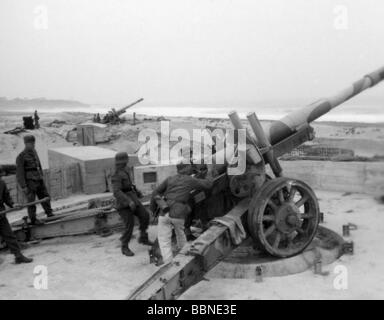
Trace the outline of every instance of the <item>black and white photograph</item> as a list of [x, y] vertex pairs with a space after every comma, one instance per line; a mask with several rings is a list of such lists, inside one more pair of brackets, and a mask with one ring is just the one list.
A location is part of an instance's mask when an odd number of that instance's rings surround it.
[[252, 309], [261, 300], [383, 300], [384, 294], [384, 2], [378, 0], [47, 0], [0, 0], [0, 300], [126, 300], [127, 308], [142, 300], [140, 319], [222, 316], [233, 319], [246, 318], [241, 300]]

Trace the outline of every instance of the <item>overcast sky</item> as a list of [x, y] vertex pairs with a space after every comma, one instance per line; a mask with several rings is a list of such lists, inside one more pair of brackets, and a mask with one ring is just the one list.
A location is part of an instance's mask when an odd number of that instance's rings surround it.
[[[384, 1], [380, 0], [271, 0], [105, 0], [0, 0], [0, 96], [33, 98], [38, 97], [74, 99], [89, 103], [124, 104], [143, 96], [148, 104], [195, 105], [239, 104], [268, 102], [308, 101], [329, 95], [353, 82], [366, 73], [384, 65]], [[384, 88], [379, 86], [363, 96], [361, 101], [384, 101]]]

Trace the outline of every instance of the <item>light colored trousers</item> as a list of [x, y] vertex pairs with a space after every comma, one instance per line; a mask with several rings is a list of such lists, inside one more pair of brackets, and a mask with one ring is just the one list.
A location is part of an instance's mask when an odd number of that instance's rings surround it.
[[163, 257], [164, 263], [168, 263], [172, 261], [173, 257], [172, 246], [172, 231], [174, 228], [176, 234], [177, 244], [178, 250], [181, 250], [187, 242], [186, 237], [184, 231], [184, 219], [180, 219], [170, 218], [168, 213], [163, 216], [159, 216], [158, 223], [158, 238], [160, 250]]

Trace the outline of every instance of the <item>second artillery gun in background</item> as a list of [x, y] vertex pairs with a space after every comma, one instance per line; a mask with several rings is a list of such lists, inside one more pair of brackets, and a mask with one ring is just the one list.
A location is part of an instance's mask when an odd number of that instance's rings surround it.
[[[320, 217], [318, 200], [312, 189], [305, 183], [299, 180], [282, 176], [282, 169], [277, 159], [284, 154], [291, 151], [305, 142], [314, 139], [313, 129], [309, 124], [334, 108], [358, 94], [384, 80], [384, 67], [365, 76], [334, 96], [320, 100], [304, 108], [298, 110], [271, 124], [268, 130], [264, 131], [255, 113], [248, 114], [247, 118], [253, 133], [246, 131], [246, 169], [243, 175], [230, 175], [227, 171], [228, 165], [214, 165], [218, 175], [215, 179], [213, 190], [208, 193], [196, 191], [192, 196], [194, 205], [203, 208], [210, 219], [223, 216], [231, 220], [240, 220], [252, 239], [255, 246], [267, 253], [278, 258], [285, 258], [297, 255], [306, 249], [317, 234]], [[176, 256], [173, 263], [162, 268], [130, 295], [128, 299], [175, 299], [191, 286], [201, 280], [205, 274], [235, 249], [238, 244], [232, 242], [227, 225], [218, 223], [213, 225], [195, 240], [189, 248]], [[231, 112], [229, 116], [236, 131], [244, 129], [243, 124], [236, 112]], [[274, 177], [270, 177], [266, 171], [266, 164], [269, 164]]]
[[140, 99], [128, 105], [117, 110], [114, 108], [111, 109], [104, 117], [101, 121], [101, 123], [106, 124], [117, 124], [121, 122], [120, 116], [125, 113], [128, 108], [130, 108], [144, 100], [145, 99], [141, 98]]

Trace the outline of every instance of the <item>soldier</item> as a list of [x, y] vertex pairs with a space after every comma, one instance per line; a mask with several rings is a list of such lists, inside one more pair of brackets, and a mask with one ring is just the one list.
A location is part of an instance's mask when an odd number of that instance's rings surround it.
[[35, 110], [34, 115], [34, 125], [35, 129], [39, 129], [40, 127], [39, 123], [40, 117], [39, 118], [37, 110]]
[[134, 254], [129, 247], [129, 242], [133, 233], [134, 223], [134, 216], [138, 217], [140, 225], [140, 236], [138, 242], [145, 245], [152, 245], [148, 238], [148, 234], [147, 231], [149, 223], [149, 213], [143, 206], [139, 199], [143, 196], [140, 191], [138, 191], [132, 181], [128, 167], [129, 157], [126, 152], [118, 152], [115, 157], [116, 163], [116, 170], [112, 178], [113, 192], [116, 199], [116, 207], [124, 223], [125, 229], [120, 239], [122, 246], [122, 254], [128, 256], [133, 256]]
[[103, 123], [109, 123], [111, 119], [110, 118], [110, 113], [108, 113], [104, 116], [103, 121]]
[[[25, 148], [18, 156], [16, 160], [16, 175], [18, 183], [26, 196], [28, 202], [34, 202], [37, 195], [39, 200], [50, 196], [49, 195], [43, 179], [43, 174], [41, 164], [35, 148], [35, 137], [32, 135], [26, 135], [24, 138]], [[28, 206], [28, 213], [31, 224], [36, 225], [42, 224], [42, 222], [36, 218], [36, 205]], [[53, 216], [53, 215], [50, 200], [41, 204], [48, 218]]]
[[178, 248], [181, 249], [185, 244], [187, 240], [184, 231], [185, 220], [191, 212], [192, 210], [188, 203], [189, 203], [190, 193], [193, 190], [207, 190], [211, 189], [213, 185], [213, 181], [211, 177], [203, 179], [196, 178], [191, 176], [193, 170], [191, 164], [181, 163], [177, 165], [177, 174], [168, 178], [159, 185], [154, 191], [152, 195], [151, 208], [154, 212], [155, 208], [155, 198], [161, 196], [165, 199], [169, 207], [169, 212], [167, 213], [161, 212], [158, 220], [158, 238], [160, 250], [163, 258], [164, 263], [168, 263], [172, 261], [173, 257], [172, 248], [172, 229], [174, 229], [176, 236]]
[[[186, 216], [184, 226], [184, 230], [186, 237], [187, 241], [192, 241], [196, 239], [196, 237], [192, 234], [191, 227], [193, 223], [193, 221], [197, 218], [202, 218], [203, 211], [202, 208], [191, 208], [192, 210], [190, 214]], [[207, 175], [208, 171], [208, 167], [205, 163], [197, 164], [193, 163], [193, 161], [191, 161], [192, 171], [192, 177], [193, 177], [200, 179], [204, 179]], [[193, 159], [192, 156], [191, 159]]]
[[21, 252], [21, 250], [16, 238], [12, 230], [5, 213], [5, 209], [4, 203], [10, 208], [14, 208], [14, 204], [10, 195], [7, 187], [5, 183], [1, 178], [3, 171], [0, 165], [0, 235], [3, 239], [7, 245], [11, 252], [15, 257], [15, 263], [19, 264], [22, 263], [29, 263], [33, 261], [33, 260], [24, 256]]

